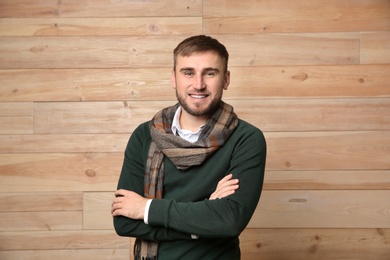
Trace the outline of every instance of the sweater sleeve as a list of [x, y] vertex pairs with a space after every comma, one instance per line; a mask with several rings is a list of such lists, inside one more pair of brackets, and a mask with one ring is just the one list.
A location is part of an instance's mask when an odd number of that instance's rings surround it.
[[259, 129], [252, 127], [250, 131], [246, 131], [239, 139], [236, 144], [231, 157], [229, 173], [233, 173], [234, 178], [238, 178], [240, 187], [233, 195], [220, 199], [184, 203], [166, 199], [156, 199], [152, 201], [149, 213], [149, 224], [158, 227], [163, 227], [187, 233], [198, 235], [201, 237], [234, 237], [239, 235], [245, 228], [249, 222], [256, 208], [261, 194], [264, 174], [266, 155], [266, 143], [263, 134]]
[[[150, 137], [148, 129], [148, 122], [139, 126], [133, 133], [130, 138], [125, 151], [123, 164], [117, 188], [120, 189], [131, 190], [143, 196], [144, 178], [144, 169], [146, 161], [146, 157], [150, 143]], [[190, 234], [174, 230], [160, 226], [153, 226], [145, 224], [142, 220], [134, 220], [122, 216], [118, 216], [113, 219], [115, 229], [118, 235], [122, 236], [137, 237], [154, 241], [166, 241], [182, 239], [192, 239]]]

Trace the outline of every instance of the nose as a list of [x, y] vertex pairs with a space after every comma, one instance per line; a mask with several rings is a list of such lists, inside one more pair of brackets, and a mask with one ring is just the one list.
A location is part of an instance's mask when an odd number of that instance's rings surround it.
[[193, 85], [194, 88], [198, 90], [201, 90], [205, 88], [206, 87], [206, 83], [205, 83], [203, 75], [199, 75], [198, 78], [197, 76]]

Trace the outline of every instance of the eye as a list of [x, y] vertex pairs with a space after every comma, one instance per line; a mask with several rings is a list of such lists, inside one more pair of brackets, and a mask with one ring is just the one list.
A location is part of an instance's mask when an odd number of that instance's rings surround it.
[[215, 77], [216, 76], [216, 72], [214, 71], [208, 71], [206, 74], [207, 77]]
[[204, 76], [211, 78], [215, 77], [217, 76], [219, 71], [215, 69], [209, 69], [204, 72]]
[[184, 75], [188, 77], [190, 77], [194, 75], [194, 73], [190, 70], [185, 70], [183, 71], [183, 75]]

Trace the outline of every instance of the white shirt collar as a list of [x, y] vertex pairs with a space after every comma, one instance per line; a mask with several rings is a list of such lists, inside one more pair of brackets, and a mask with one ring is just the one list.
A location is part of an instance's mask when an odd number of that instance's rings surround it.
[[188, 141], [193, 143], [197, 141], [204, 127], [204, 125], [203, 125], [199, 128], [197, 132], [194, 132], [190, 130], [182, 129], [181, 129], [179, 121], [182, 107], [180, 106], [179, 106], [175, 113], [172, 124], [171, 129], [173, 133], [173, 134], [177, 135], [177, 134], [182, 138]]

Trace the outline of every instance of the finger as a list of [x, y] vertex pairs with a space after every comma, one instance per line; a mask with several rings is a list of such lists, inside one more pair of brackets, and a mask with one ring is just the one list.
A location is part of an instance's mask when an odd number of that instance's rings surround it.
[[218, 183], [223, 183], [231, 179], [233, 175], [231, 174], [229, 174], [227, 175], [221, 179]]
[[239, 180], [237, 179], [232, 179], [228, 180], [224, 182], [218, 184], [217, 189], [217, 190], [223, 188], [230, 186], [235, 185], [239, 183]]
[[239, 185], [232, 185], [225, 187], [222, 189], [221, 189], [217, 192], [217, 196], [218, 198], [222, 198], [235, 193], [235, 192], [239, 187]]
[[125, 190], [121, 189], [118, 190], [114, 192], [116, 193], [114, 193], [116, 197], [126, 196], [125, 195]]

